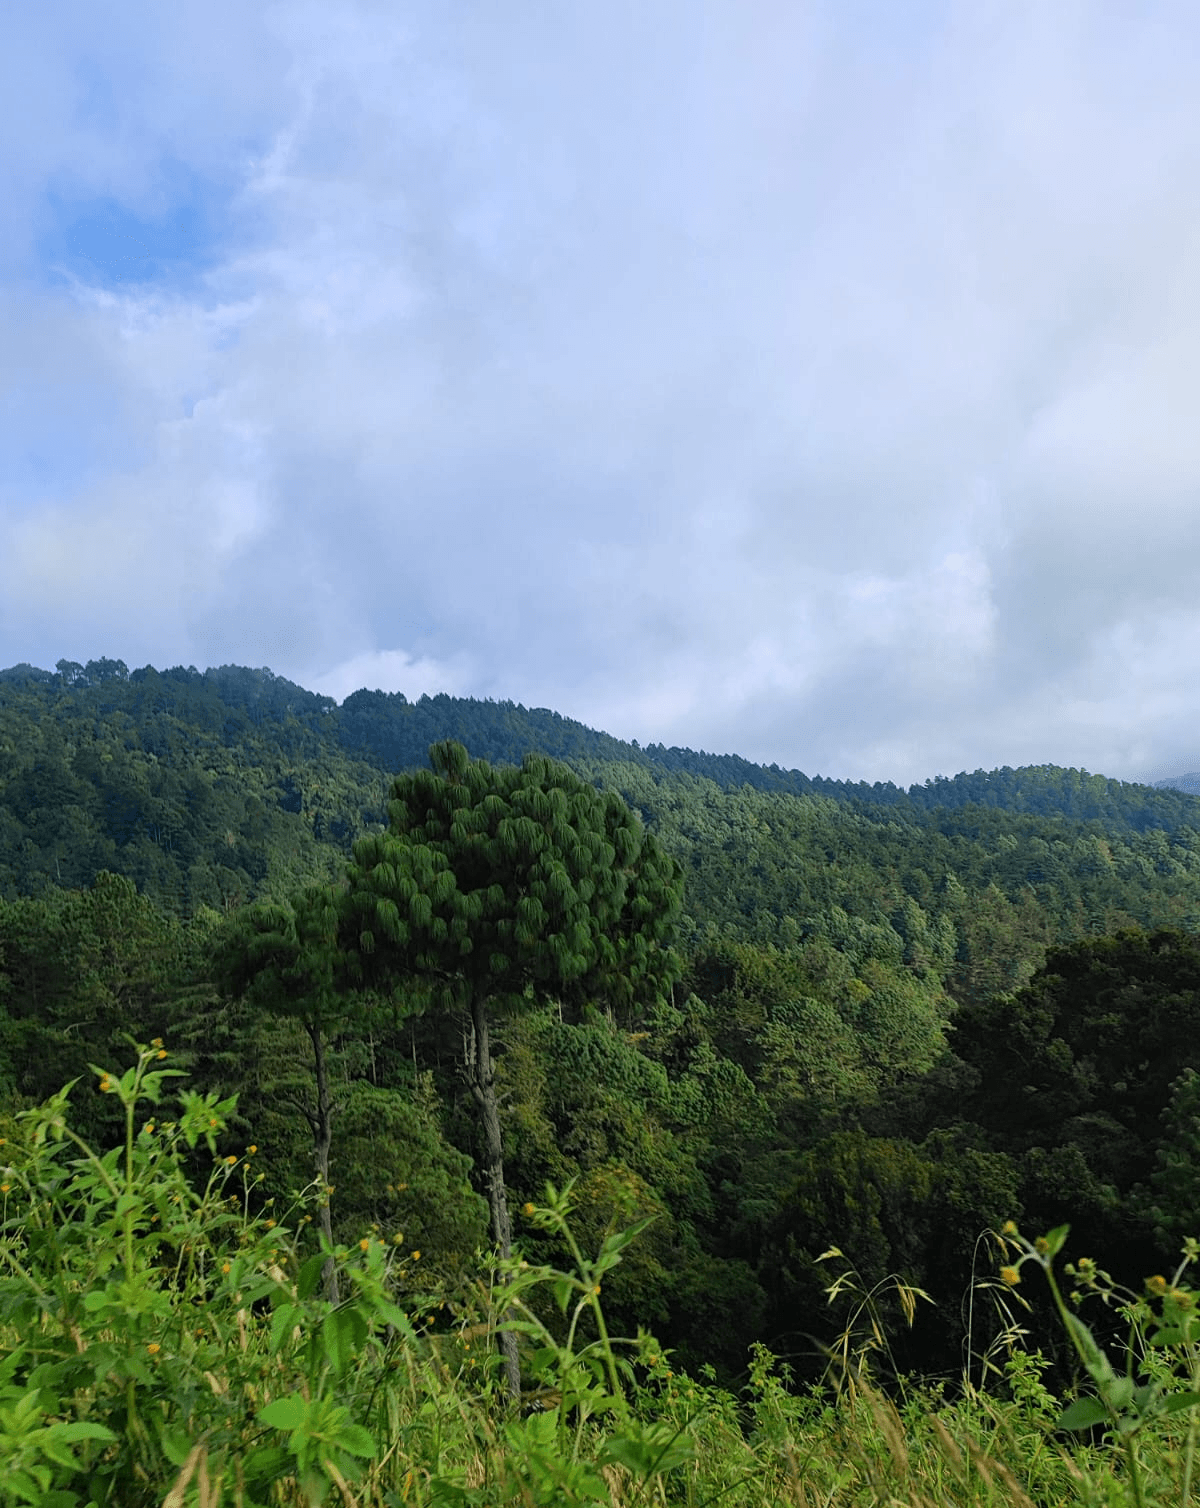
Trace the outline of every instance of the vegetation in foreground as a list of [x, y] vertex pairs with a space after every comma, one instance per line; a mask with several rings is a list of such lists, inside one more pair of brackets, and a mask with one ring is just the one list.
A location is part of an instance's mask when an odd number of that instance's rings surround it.
[[[1008, 1226], [998, 1290], [1015, 1296], [1024, 1269], [1042, 1268], [1086, 1383], [1067, 1407], [1046, 1389], [1040, 1352], [1024, 1349], [1016, 1326], [954, 1399], [897, 1383], [887, 1397], [873, 1377], [888, 1355], [876, 1300], [845, 1270], [830, 1284], [831, 1299], [850, 1298], [850, 1316], [820, 1385], [793, 1392], [783, 1369], [760, 1347], [740, 1395], [678, 1372], [650, 1333], [619, 1339], [606, 1329], [602, 1290], [639, 1228], [609, 1230], [593, 1256], [575, 1242], [569, 1190], [522, 1210], [530, 1225], [559, 1234], [572, 1258], [565, 1271], [514, 1259], [461, 1288], [423, 1286], [419, 1255], [400, 1232], [374, 1230], [335, 1252], [344, 1297], [334, 1304], [322, 1295], [323, 1252], [303, 1258], [299, 1237], [322, 1191], [302, 1192], [291, 1208], [253, 1213], [254, 1149], [220, 1158], [215, 1149], [233, 1104], [185, 1089], [171, 1108], [169, 1052], [152, 1042], [123, 1075], [95, 1068], [99, 1089], [120, 1104], [124, 1139], [100, 1154], [71, 1128], [71, 1085], [6, 1128], [0, 1256], [0, 1504], [61, 1508], [149, 1505], [258, 1508], [321, 1504], [728, 1505], [1189, 1504], [1192, 1500], [1200, 1377], [1200, 1319], [1184, 1275], [1200, 1251], [1193, 1240], [1172, 1277], [1151, 1276], [1142, 1295], [1124, 1294], [1089, 1260], [1064, 1268], [1076, 1291], [1064, 1297], [1054, 1270], [1067, 1230], [1030, 1242]], [[1115, 1366], [1079, 1315], [1090, 1294], [1121, 1315], [1128, 1333]], [[521, 1401], [509, 1400], [496, 1334], [499, 1293], [521, 1351]], [[198, 1185], [184, 1171], [188, 1152], [207, 1145], [213, 1168]], [[909, 1318], [923, 1295], [899, 1285]]]

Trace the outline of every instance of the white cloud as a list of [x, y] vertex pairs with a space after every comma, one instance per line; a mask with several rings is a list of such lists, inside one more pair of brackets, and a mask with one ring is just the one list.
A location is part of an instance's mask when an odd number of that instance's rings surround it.
[[[727, 749], [827, 774], [908, 780], [960, 768], [1056, 759], [1130, 776], [1182, 756], [1197, 712], [1189, 645], [1196, 621], [1200, 464], [1189, 407], [1200, 345], [1200, 218], [1191, 191], [1200, 144], [1192, 87], [1200, 20], [1179, 5], [1123, 14], [1037, 5], [877, 7], [730, 4], [567, 7], [521, 17], [430, 5], [220, 5], [199, 20], [135, 5], [103, 32], [86, 6], [55, 24], [29, 12], [10, 22], [8, 128], [34, 144], [0, 171], [13, 225], [0, 275], [0, 628], [10, 661], [117, 654], [129, 661], [261, 664], [342, 696], [356, 677], [413, 694], [441, 688], [549, 705], [622, 735]], [[147, 223], [185, 192], [204, 204], [197, 254], [120, 285], [98, 263], [38, 262], [53, 216], [105, 197]], [[1123, 667], [1097, 685], [1097, 645]]]

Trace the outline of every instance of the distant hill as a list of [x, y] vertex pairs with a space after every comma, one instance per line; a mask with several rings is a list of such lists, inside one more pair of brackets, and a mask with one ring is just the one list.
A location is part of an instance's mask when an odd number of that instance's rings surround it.
[[1200, 795], [1200, 771], [1158, 781], [1154, 783], [1154, 789], [1175, 789], [1191, 794]]
[[442, 695], [417, 699], [363, 689], [339, 704], [260, 668], [129, 670], [121, 662], [102, 660], [45, 671], [26, 665], [0, 671], [0, 907], [9, 899], [86, 889], [104, 869], [131, 879], [140, 892], [182, 919], [261, 898], [283, 900], [302, 884], [337, 882], [357, 837], [383, 827], [390, 779], [396, 772], [426, 765], [429, 743], [452, 736], [492, 763], [515, 762], [535, 750], [569, 762], [584, 778], [627, 799], [686, 870], [681, 936], [689, 948], [716, 936], [787, 948], [819, 938], [858, 964], [932, 969], [957, 1001], [979, 1000], [1027, 979], [1050, 943], [1137, 925], [1200, 928], [1200, 796], [1047, 765], [965, 773], [908, 787], [836, 781], [726, 755], [624, 742], [546, 709]]
[[269, 670], [228, 665], [201, 672], [192, 667], [128, 669], [121, 661], [102, 659], [86, 663], [61, 661], [53, 672], [22, 664], [0, 672], [0, 706], [5, 688], [21, 687], [53, 705], [71, 696], [105, 714], [120, 711], [150, 728], [152, 749], [155, 718], [178, 719], [216, 734], [230, 747], [252, 730], [275, 727], [274, 742], [293, 755], [322, 749], [390, 773], [426, 766], [429, 744], [448, 737], [462, 741], [473, 755], [497, 763], [517, 763], [531, 750], [567, 761], [614, 761], [709, 779], [722, 789], [823, 797], [864, 809], [890, 807], [898, 815], [976, 807], [1100, 823], [1113, 834], [1200, 827], [1200, 774], [1145, 785], [1049, 765], [964, 772], [903, 788], [891, 782], [851, 782], [751, 762], [740, 756], [619, 740], [549, 709], [439, 694], [410, 701], [404, 694], [361, 689], [341, 702], [305, 689]]

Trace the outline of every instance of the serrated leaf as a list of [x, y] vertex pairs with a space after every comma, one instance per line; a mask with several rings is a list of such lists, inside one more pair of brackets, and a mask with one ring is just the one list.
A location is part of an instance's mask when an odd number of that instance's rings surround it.
[[376, 1443], [368, 1430], [357, 1424], [347, 1423], [337, 1432], [336, 1443], [353, 1454], [362, 1457], [373, 1457], [376, 1453]]

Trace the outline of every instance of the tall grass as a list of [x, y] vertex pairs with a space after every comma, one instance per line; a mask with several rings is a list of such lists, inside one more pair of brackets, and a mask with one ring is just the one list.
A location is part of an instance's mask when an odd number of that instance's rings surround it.
[[[160, 1042], [141, 1047], [124, 1075], [95, 1068], [99, 1090], [117, 1096], [125, 1112], [123, 1144], [101, 1154], [70, 1128], [70, 1086], [42, 1107], [14, 1117], [0, 1146], [0, 1507], [282, 1508], [286, 1505], [492, 1505], [722, 1508], [992, 1505], [1187, 1505], [1192, 1497], [1199, 1371], [1194, 1298], [1183, 1282], [1195, 1245], [1172, 1278], [1152, 1278], [1141, 1296], [1120, 1292], [1092, 1262], [1065, 1269], [1079, 1293], [1123, 1309], [1130, 1340], [1115, 1367], [1098, 1347], [1054, 1273], [1066, 1230], [1030, 1243], [1010, 1228], [1003, 1281], [1012, 1292], [1026, 1267], [1041, 1267], [1090, 1384], [1084, 1397], [1063, 1402], [1047, 1389], [1042, 1355], [1014, 1346], [984, 1369], [985, 1389], [968, 1372], [955, 1399], [916, 1385], [885, 1391], [874, 1376], [888, 1349], [876, 1290], [865, 1290], [849, 1267], [830, 1282], [830, 1300], [850, 1306], [822, 1385], [799, 1391], [765, 1348], [755, 1348], [739, 1395], [679, 1373], [653, 1335], [611, 1336], [603, 1312], [603, 1282], [639, 1229], [612, 1232], [593, 1256], [574, 1241], [569, 1190], [550, 1190], [526, 1216], [565, 1243], [568, 1268], [482, 1265], [476, 1287], [455, 1293], [421, 1286], [421, 1257], [398, 1232], [372, 1232], [335, 1253], [344, 1299], [327, 1303], [311, 1226], [322, 1190], [305, 1191], [288, 1210], [261, 1204], [254, 1148], [220, 1160], [214, 1151], [233, 1104], [185, 1090], [169, 1108], [170, 1058]], [[494, 1338], [501, 1308], [520, 1339], [524, 1386], [520, 1409], [509, 1406]], [[199, 1185], [185, 1175], [188, 1156], [206, 1146], [213, 1170]], [[911, 1320], [925, 1296], [898, 1285]]]

